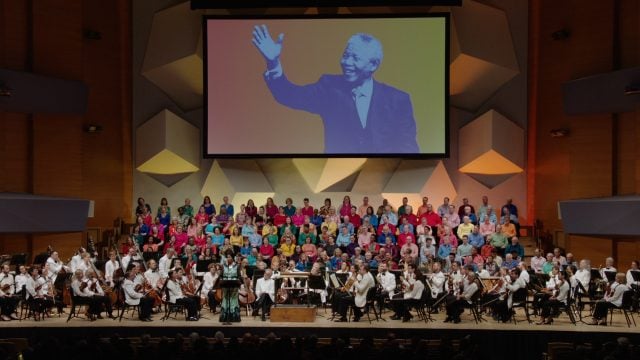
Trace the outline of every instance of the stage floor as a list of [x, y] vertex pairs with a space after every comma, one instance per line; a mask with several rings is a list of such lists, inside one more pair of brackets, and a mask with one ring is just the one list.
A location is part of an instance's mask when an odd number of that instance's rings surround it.
[[[485, 315], [486, 321], [476, 324], [468, 311], [463, 314], [461, 324], [444, 323], [445, 314], [441, 313], [432, 315], [434, 321], [424, 322], [414, 317], [409, 323], [390, 319], [392, 312], [388, 311], [383, 314], [384, 320], [376, 321], [373, 317], [370, 324], [365, 315], [359, 322], [338, 322], [330, 321], [331, 312], [319, 309], [314, 322], [271, 322], [268, 318], [265, 322], [258, 317], [247, 316], [244, 311], [241, 322], [223, 326], [218, 320], [218, 314], [214, 314], [205, 310], [202, 311], [203, 318], [195, 322], [187, 322], [180, 318], [161, 321], [162, 314], [155, 314], [152, 322], [144, 322], [128, 317], [126, 313], [121, 322], [117, 320], [103, 319], [91, 322], [83, 316], [71, 319], [68, 323], [66, 313], [61, 318], [56, 315], [43, 321], [28, 320], [3, 322], [0, 328], [9, 329], [78, 328], [146, 328], [151, 332], [155, 329], [161, 328], [165, 330], [171, 328], [177, 330], [186, 328], [195, 329], [199, 328], [234, 329], [241, 329], [248, 331], [267, 329], [274, 331], [281, 329], [301, 328], [308, 329], [333, 329], [337, 331], [341, 329], [376, 329], [383, 332], [402, 330], [414, 330], [437, 329], [463, 331], [502, 331], [555, 332], [640, 333], [640, 327], [627, 327], [623, 314], [614, 314], [612, 325], [604, 326], [595, 326], [582, 323], [572, 324], [564, 314], [554, 320], [553, 325], [536, 325], [537, 317], [531, 317], [534, 323], [528, 325], [523, 312], [519, 309], [516, 316], [517, 324], [498, 322]], [[635, 314], [636, 322], [640, 322], [640, 316]], [[589, 322], [591, 318], [584, 320]]]

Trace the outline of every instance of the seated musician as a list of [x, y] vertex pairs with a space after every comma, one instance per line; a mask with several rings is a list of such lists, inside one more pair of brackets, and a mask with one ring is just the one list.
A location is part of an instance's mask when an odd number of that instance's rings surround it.
[[123, 285], [123, 289], [125, 296], [125, 301], [128, 305], [139, 306], [139, 318], [141, 321], [148, 322], [152, 321], [151, 316], [152, 308], [155, 300], [152, 297], [146, 296], [142, 289], [138, 291], [134, 282], [136, 275], [136, 271], [129, 271], [126, 275]]
[[403, 293], [398, 294], [393, 298], [391, 303], [395, 313], [391, 318], [393, 320], [397, 320], [402, 319], [403, 323], [409, 321], [413, 316], [411, 315], [409, 310], [411, 305], [411, 300], [420, 300], [425, 287], [423, 282], [422, 275], [419, 271], [416, 271], [416, 264], [409, 264], [408, 269], [404, 276], [401, 277]]
[[9, 262], [2, 265], [0, 276], [0, 310], [1, 308], [0, 316], [3, 321], [17, 320], [19, 318], [14, 314], [19, 301], [18, 297], [14, 296], [15, 292], [15, 284], [13, 275], [10, 272]]
[[614, 282], [612, 283], [602, 299], [596, 302], [591, 325], [608, 325], [606, 320], [609, 308], [618, 308], [622, 305], [623, 295], [629, 288], [626, 284], [626, 275], [623, 273], [617, 273]]
[[158, 268], [160, 276], [163, 280], [167, 278], [168, 278], [168, 273], [171, 269], [171, 265], [175, 256], [175, 248], [171, 247], [167, 249], [166, 254], [159, 259], [159, 266]]
[[54, 286], [48, 264], [45, 264], [41, 272], [40, 282], [44, 283], [40, 292], [45, 298], [45, 304], [46, 310], [54, 306], [57, 308], [57, 314], [63, 314], [65, 305], [62, 296], [56, 296]]
[[[45, 280], [40, 276], [40, 271], [38, 267], [34, 266], [29, 270], [30, 275], [27, 280], [25, 288], [26, 292], [26, 298], [32, 311], [36, 313], [42, 313], [49, 307], [53, 305], [52, 301], [47, 301], [43, 293], [42, 294], [42, 289]], [[38, 318], [36, 316], [36, 321]]]
[[560, 283], [559, 279], [559, 275], [560, 271], [559, 266], [554, 266], [551, 273], [548, 281], [546, 282], [545, 287], [538, 292], [534, 294], [533, 305], [534, 311], [537, 311], [541, 309], [544, 302], [550, 298], [555, 294], [557, 289], [556, 286]]
[[472, 299], [478, 290], [479, 288], [475, 280], [475, 274], [472, 272], [468, 272], [466, 280], [463, 281], [462, 293], [453, 296], [451, 300], [446, 303], [446, 310], [447, 316], [444, 322], [449, 322], [460, 323], [460, 316], [463, 312], [465, 306], [472, 304]]
[[[569, 281], [565, 280], [565, 272], [559, 271], [556, 276], [555, 284], [549, 297], [544, 299], [542, 303], [542, 308], [540, 321], [537, 323], [538, 325], [545, 324], [550, 324], [553, 322], [552, 315], [557, 313], [559, 306], [566, 305], [570, 288]], [[548, 287], [551, 284], [547, 284]]]
[[30, 276], [25, 266], [24, 265], [20, 265], [18, 269], [18, 274], [16, 274], [14, 278], [15, 284], [15, 294], [18, 295], [22, 295], [22, 292]]
[[[362, 312], [360, 308], [364, 307], [366, 303], [366, 296], [369, 289], [375, 286], [375, 280], [369, 271], [369, 267], [365, 264], [356, 269], [358, 273], [355, 277], [354, 281], [348, 281], [343, 289], [343, 292], [353, 288], [355, 296], [349, 294], [341, 297], [338, 306], [338, 312], [341, 316], [338, 321], [342, 322], [346, 322], [347, 311], [349, 306], [353, 307], [354, 318], [353, 321], [356, 322], [362, 317]], [[349, 286], [352, 282], [353, 286]]]
[[[493, 311], [495, 302], [499, 300], [506, 292], [506, 286], [509, 280], [508, 269], [505, 267], [499, 269], [499, 271], [497, 275], [498, 279], [491, 288], [486, 291], [482, 296], [481, 300], [482, 308], [489, 308]], [[494, 320], [498, 318], [496, 313], [493, 313]]]
[[[94, 270], [89, 269], [85, 274], [89, 281], [88, 289], [94, 293], [93, 297], [95, 301], [99, 304], [102, 309], [103, 306], [108, 315], [108, 317], [114, 319], [112, 305], [111, 301], [104, 291], [99, 282], [97, 275]], [[97, 318], [101, 318], [99, 312]]]
[[171, 270], [169, 273], [169, 277], [165, 286], [168, 293], [168, 297], [167, 301], [172, 304], [184, 305], [187, 310], [187, 321], [197, 321], [197, 305], [192, 298], [187, 297], [183, 294], [179, 279], [182, 275], [180, 271]]
[[430, 290], [430, 296], [429, 303], [432, 305], [442, 296], [444, 292], [445, 276], [441, 269], [441, 264], [438, 262], [434, 262], [432, 266], [432, 273], [428, 279], [429, 286]]
[[512, 314], [511, 310], [513, 305], [513, 294], [520, 289], [526, 288], [526, 284], [520, 276], [521, 272], [519, 268], [514, 268], [509, 271], [509, 275], [511, 283], [506, 285], [507, 294], [504, 298], [500, 298], [495, 304], [494, 311], [499, 321], [506, 322], [510, 321]]
[[266, 321], [266, 316], [270, 314], [270, 309], [274, 302], [275, 298], [275, 289], [274, 280], [270, 277], [272, 277], [272, 269], [266, 269], [263, 278], [258, 279], [256, 282], [255, 294], [257, 299], [254, 304], [253, 311], [253, 316], [257, 316], [260, 309], [262, 310], [261, 317], [262, 321]]
[[606, 274], [607, 273], [617, 273], [617, 269], [613, 266], [615, 260], [611, 257], [607, 257], [605, 260], [605, 267], [600, 269], [601, 278], [609, 282], [608, 278]]
[[58, 252], [57, 251], [53, 251], [50, 256], [47, 260], [46, 262], [49, 266], [50, 270], [52, 274], [52, 280], [54, 283], [59, 272], [63, 270], [67, 272], [71, 269], [67, 266], [66, 266], [60, 261]]
[[89, 279], [85, 278], [82, 270], [76, 270], [74, 273], [73, 279], [71, 283], [71, 287], [73, 296], [82, 298], [86, 299], [89, 305], [87, 313], [88, 316], [91, 321], [95, 321], [99, 317], [101, 317], [100, 312], [101, 314], [100, 302], [98, 298], [94, 298], [95, 294], [89, 287], [90, 284]]
[[106, 262], [105, 267], [105, 280], [109, 285], [113, 287], [114, 286], [113, 279], [113, 275], [116, 270], [120, 268], [120, 265], [116, 258], [116, 254], [115, 251], [110, 251], [109, 254], [109, 260]]
[[396, 288], [396, 282], [395, 275], [388, 271], [388, 265], [386, 261], [379, 263], [378, 268], [378, 273], [376, 276], [378, 281], [379, 287], [377, 294], [377, 302], [379, 311], [381, 314], [386, 298], [390, 299], [393, 295]]
[[203, 279], [204, 283], [201, 292], [201, 297], [207, 299], [207, 303], [211, 311], [215, 314], [216, 312], [217, 303], [215, 294], [217, 290], [214, 288], [216, 284], [219, 277], [219, 270], [215, 263], [211, 263], [207, 266], [209, 271], [205, 273]]

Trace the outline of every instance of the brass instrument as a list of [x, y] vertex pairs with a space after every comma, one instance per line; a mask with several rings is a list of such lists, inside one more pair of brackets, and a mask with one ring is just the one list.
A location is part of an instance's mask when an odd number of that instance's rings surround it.
[[354, 273], [345, 283], [341, 289], [340, 287], [340, 291], [343, 292], [349, 292], [357, 280], [357, 273]]

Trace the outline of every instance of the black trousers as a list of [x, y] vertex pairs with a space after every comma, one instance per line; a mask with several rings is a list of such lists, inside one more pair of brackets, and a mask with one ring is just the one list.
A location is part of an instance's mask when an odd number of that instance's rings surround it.
[[0, 311], [1, 315], [4, 315], [9, 316], [15, 312], [17, 305], [19, 301], [19, 298], [12, 296], [7, 296], [5, 297], [0, 297]]
[[94, 315], [98, 315], [102, 312], [104, 308], [109, 315], [113, 314], [112, 313], [112, 305], [110, 299], [106, 296], [99, 295], [95, 295], [89, 298], [89, 310], [88, 308], [89, 313]]
[[465, 306], [468, 306], [468, 302], [464, 299], [452, 299], [447, 299], [446, 309], [446, 313], [447, 317], [455, 319], [459, 319], [461, 315], [464, 311]]
[[544, 292], [539, 292], [535, 294], [534, 293], [533, 301], [533, 305], [534, 309], [538, 309], [542, 308], [543, 305], [551, 296], [552, 295]]
[[376, 295], [376, 299], [379, 311], [381, 313], [384, 306], [385, 302], [389, 300], [389, 294], [387, 291], [381, 290], [383, 291], [379, 291]]
[[391, 305], [394, 311], [396, 316], [404, 318], [409, 318], [411, 314], [410, 313], [410, 309], [415, 300], [411, 299], [398, 298], [398, 299], [391, 299]]
[[353, 307], [353, 312], [356, 319], [362, 317], [362, 312], [355, 304], [355, 299], [352, 295], [348, 294], [341, 297], [338, 306], [338, 312], [342, 318], [346, 318], [349, 306]]
[[615, 305], [609, 302], [605, 301], [600, 301], [596, 302], [593, 314], [593, 318], [597, 320], [599, 320], [606, 319], [609, 308], [617, 308]]
[[139, 310], [139, 318], [142, 319], [150, 318], [155, 300], [154, 298], [147, 296], [144, 297], [140, 299]]
[[541, 313], [541, 317], [547, 318], [551, 316], [553, 314], [557, 314], [558, 312], [559, 307], [565, 304], [555, 299], [550, 299], [550, 297], [548, 297], [542, 302], [541, 306], [542, 310]]
[[176, 304], [184, 306], [187, 309], [188, 317], [192, 318], [196, 318], [197, 316], [197, 303], [190, 297], [184, 297], [176, 300]]
[[333, 293], [332, 302], [332, 312], [334, 313], [338, 313], [339, 311], [340, 304], [342, 300], [342, 298], [350, 296], [350, 294], [345, 292], [342, 292], [338, 290], [334, 289]]
[[493, 308], [494, 314], [497, 315], [500, 320], [504, 322], [508, 321], [510, 319], [511, 315], [510, 309], [508, 307], [508, 302], [506, 298], [503, 300], [499, 300], [494, 303], [495, 304]]
[[269, 313], [270, 313], [271, 306], [273, 305], [273, 302], [271, 298], [267, 293], [264, 293], [255, 301], [254, 306], [254, 311], [262, 310], [262, 315], [264, 316]]

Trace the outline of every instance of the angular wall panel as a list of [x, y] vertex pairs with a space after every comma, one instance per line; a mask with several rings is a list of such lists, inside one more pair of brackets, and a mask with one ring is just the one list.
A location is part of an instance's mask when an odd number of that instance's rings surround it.
[[[404, 160], [400, 164], [387, 184], [382, 192], [383, 197], [387, 199], [396, 208], [402, 204], [402, 198], [407, 197], [410, 204], [421, 204], [423, 196], [428, 196], [430, 199], [441, 199], [448, 196], [453, 202], [458, 195], [449, 175], [446, 170], [442, 161], [436, 160]], [[434, 200], [430, 201], [434, 204]]]
[[259, 165], [253, 160], [215, 160], [200, 192], [202, 196], [210, 195], [212, 199], [219, 199], [224, 196], [228, 196], [231, 202], [237, 205], [245, 203], [249, 199], [254, 199], [257, 205], [262, 204], [265, 198], [274, 196], [273, 189], [264, 175]]

